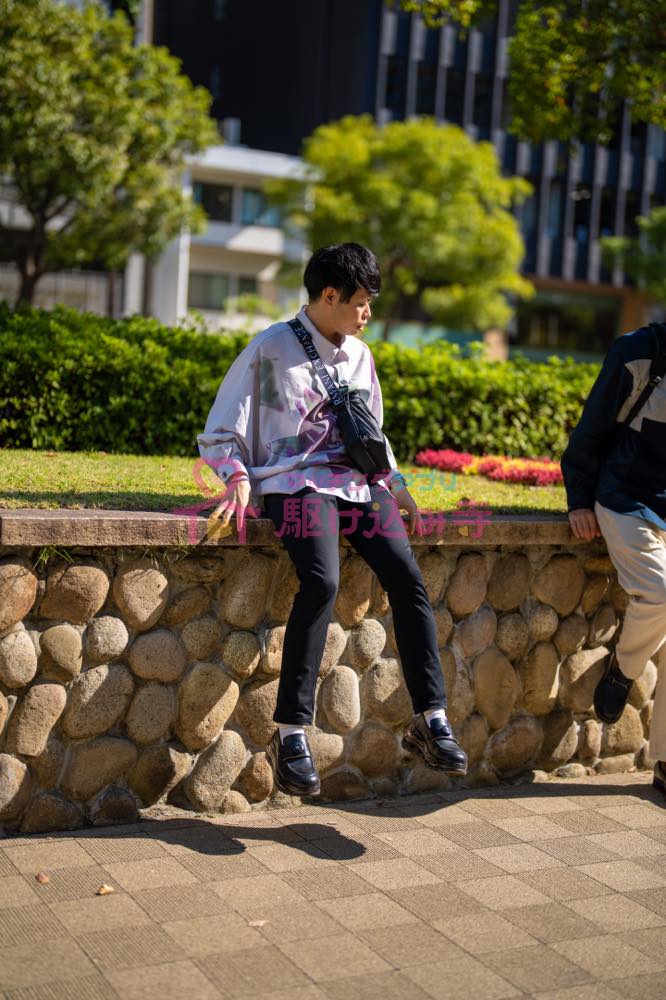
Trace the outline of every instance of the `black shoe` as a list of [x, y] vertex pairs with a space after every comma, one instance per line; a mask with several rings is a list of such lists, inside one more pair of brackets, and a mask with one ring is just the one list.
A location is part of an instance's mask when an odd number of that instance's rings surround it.
[[302, 796], [317, 796], [320, 791], [320, 782], [306, 736], [302, 734], [287, 735], [282, 742], [276, 729], [266, 749], [267, 759], [273, 771], [275, 783], [279, 790], [289, 795]]
[[429, 767], [451, 774], [465, 775], [467, 771], [467, 756], [458, 743], [447, 721], [433, 719], [432, 725], [428, 725], [422, 713], [414, 717], [404, 734], [401, 745], [407, 750], [420, 753]]
[[600, 720], [608, 724], [613, 724], [620, 718], [628, 700], [633, 681], [624, 675], [617, 664], [616, 654], [614, 650], [610, 655], [603, 675], [596, 687], [594, 694], [594, 706], [596, 713]]
[[654, 768], [653, 786], [666, 795], [666, 766], [665, 762], [657, 761]]

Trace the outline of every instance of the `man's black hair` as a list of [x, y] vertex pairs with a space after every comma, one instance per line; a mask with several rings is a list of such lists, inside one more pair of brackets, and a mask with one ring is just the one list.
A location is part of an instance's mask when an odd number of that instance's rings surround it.
[[332, 287], [341, 292], [341, 301], [348, 302], [358, 289], [365, 289], [372, 295], [377, 295], [381, 287], [381, 276], [377, 260], [371, 251], [357, 243], [343, 243], [318, 249], [309, 260], [304, 273], [304, 283], [311, 301], [318, 300], [326, 287]]

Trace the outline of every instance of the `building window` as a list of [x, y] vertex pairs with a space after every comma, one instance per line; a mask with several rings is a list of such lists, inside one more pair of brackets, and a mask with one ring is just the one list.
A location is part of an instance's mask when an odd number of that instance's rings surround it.
[[418, 67], [417, 82], [417, 88], [416, 111], [418, 115], [434, 115], [435, 105], [435, 97], [437, 74], [437, 67], [431, 63], [420, 63]]
[[447, 70], [446, 85], [445, 118], [448, 122], [460, 125], [463, 121], [464, 101], [464, 87], [465, 77], [462, 70], [452, 67]]
[[213, 19], [216, 21], [221, 21], [225, 17], [226, 11], [226, 0], [213, 0]]
[[575, 238], [578, 243], [587, 243], [589, 239], [590, 209], [591, 191], [583, 184], [578, 184], [572, 194], [575, 203], [574, 214], [574, 234]]
[[188, 305], [191, 308], [220, 311], [224, 309], [229, 293], [230, 279], [228, 274], [214, 274], [193, 272], [189, 274]]
[[194, 182], [193, 187], [193, 201], [202, 207], [211, 221], [232, 222], [232, 206], [233, 190], [231, 186]]
[[613, 236], [615, 227], [615, 191], [613, 188], [605, 187], [601, 191], [599, 230], [599, 236], [604, 237]]
[[633, 238], [637, 237], [639, 232], [636, 220], [640, 214], [640, 197], [636, 191], [628, 191], [626, 195], [625, 206], [624, 235]]
[[473, 119], [474, 124], [479, 127], [482, 133], [489, 134], [491, 124], [493, 89], [493, 81], [492, 77], [482, 74], [476, 76], [474, 87], [474, 96]]
[[398, 55], [390, 55], [387, 62], [386, 91], [385, 106], [390, 109], [394, 116], [400, 118], [404, 117], [406, 100], [407, 72], [407, 62], [404, 56]]
[[257, 280], [255, 276], [239, 276], [238, 281], [238, 292], [239, 296], [246, 295], [256, 295], [258, 290]]
[[242, 193], [242, 225], [252, 225], [272, 227], [279, 227], [281, 223], [281, 214], [279, 209], [268, 205], [265, 195], [261, 190], [245, 188]]

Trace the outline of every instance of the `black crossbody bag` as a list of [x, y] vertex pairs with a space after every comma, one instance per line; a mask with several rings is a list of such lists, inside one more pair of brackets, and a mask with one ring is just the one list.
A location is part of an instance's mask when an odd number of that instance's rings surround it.
[[666, 374], [666, 324], [656, 323], [650, 324], [656, 346], [656, 352], [651, 362], [649, 380], [621, 425], [623, 429], [628, 428], [637, 415], [647, 402], [652, 393], [661, 382]]
[[349, 457], [353, 465], [365, 474], [370, 475], [387, 472], [390, 467], [385, 437], [377, 421], [363, 400], [358, 390], [342, 391], [336, 384], [328, 373], [315, 347], [310, 334], [298, 319], [292, 319], [288, 324], [301, 343], [308, 357], [312, 362], [330, 398], [339, 431]]

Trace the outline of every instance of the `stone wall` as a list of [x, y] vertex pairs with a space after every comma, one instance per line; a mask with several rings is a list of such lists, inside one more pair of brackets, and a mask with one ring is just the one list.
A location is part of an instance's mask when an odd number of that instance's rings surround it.
[[[285, 624], [298, 582], [288, 559], [265, 528], [255, 541], [146, 549], [123, 545], [49, 548], [3, 544], [0, 548], [0, 821], [8, 831], [35, 832], [134, 819], [138, 809], [164, 799], [201, 811], [240, 812], [276, 801], [263, 748], [270, 737]], [[592, 695], [627, 602], [601, 545], [545, 544], [527, 521], [483, 538], [423, 539], [415, 546], [436, 618], [451, 719], [471, 762], [467, 782], [484, 786], [531, 769], [583, 776], [589, 771], [627, 770], [644, 762], [656, 670], [651, 663], [633, 688], [630, 703], [616, 726], [601, 725], [592, 710]], [[412, 712], [400, 670], [387, 597], [363, 561], [345, 545], [341, 547], [341, 583], [318, 682], [316, 722], [309, 733], [326, 799], [399, 794], [445, 787], [449, 780], [402, 751], [399, 737]], [[568, 529], [560, 522], [552, 537], [567, 538]]]

